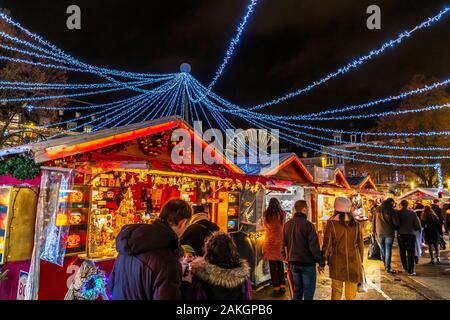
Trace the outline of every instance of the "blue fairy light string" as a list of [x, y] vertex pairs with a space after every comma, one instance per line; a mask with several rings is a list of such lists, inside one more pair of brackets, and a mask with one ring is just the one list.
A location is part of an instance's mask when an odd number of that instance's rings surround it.
[[442, 19], [450, 11], [450, 7], [446, 7], [436, 15], [427, 19], [427, 20], [421, 23], [408, 31], [405, 31], [399, 34], [397, 38], [388, 41], [384, 43], [377, 49], [372, 50], [367, 54], [356, 59], [349, 63], [345, 66], [341, 67], [336, 71], [331, 73], [319, 80], [303, 88], [267, 102], [248, 108], [248, 110], [256, 110], [280, 103], [304, 93], [310, 91], [314, 88], [321, 85], [338, 76], [346, 73], [353, 69], [358, 67], [366, 62], [379, 55], [389, 48], [393, 48], [401, 43], [405, 39], [411, 37], [416, 31], [430, 27]]
[[[257, 4], [259, 0], [251, 0], [247, 7], [247, 11], [237, 29], [235, 35], [231, 41], [226, 51], [225, 56], [222, 63], [216, 73], [214, 77], [208, 86], [205, 96], [209, 93], [222, 75], [224, 70], [226, 67], [229, 61], [232, 57], [234, 53], [235, 49], [238, 45], [240, 41], [240, 38], [250, 17], [254, 10], [254, 8]], [[199, 99], [202, 100], [204, 96]]]

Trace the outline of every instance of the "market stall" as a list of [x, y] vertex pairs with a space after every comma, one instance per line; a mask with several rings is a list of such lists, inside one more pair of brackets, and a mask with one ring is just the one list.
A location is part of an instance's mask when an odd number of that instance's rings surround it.
[[333, 216], [334, 212], [334, 202], [337, 197], [351, 197], [352, 190], [344, 175], [341, 170], [337, 169], [336, 168], [333, 180], [320, 183], [315, 185], [315, 191], [312, 196], [315, 200], [316, 206], [314, 209], [317, 213], [314, 217], [314, 221], [319, 238], [322, 243], [326, 225], [329, 218]]
[[389, 193], [379, 192], [374, 182], [368, 174], [367, 176], [357, 177], [346, 177], [347, 180], [352, 189], [351, 198], [353, 205], [354, 210], [353, 212], [355, 217], [363, 226], [363, 235], [366, 240], [371, 236], [372, 232], [372, 219], [370, 210], [371, 210], [370, 200], [372, 200], [379, 205], [383, 202], [382, 201], [389, 197]]
[[0, 273], [2, 274], [0, 282], [0, 297], [3, 299], [23, 299], [25, 284], [27, 278], [33, 247], [34, 224], [35, 220], [39, 178], [33, 179], [18, 179], [9, 174], [0, 175]]
[[424, 205], [432, 205], [432, 201], [435, 199], [439, 199], [445, 202], [445, 201], [450, 199], [450, 191], [445, 189], [441, 190], [437, 188], [422, 188], [418, 187], [402, 195], [398, 199], [398, 201], [407, 200], [411, 202], [410, 204], [413, 205], [414, 202], [419, 201]]
[[[33, 248], [33, 254], [28, 256], [28, 265], [22, 271], [29, 273], [27, 282], [26, 299], [63, 299], [83, 261], [93, 262], [109, 276], [117, 253], [115, 249], [115, 238], [123, 225], [133, 223], [152, 223], [165, 203], [169, 198], [181, 198], [189, 202], [206, 204], [211, 220], [217, 223], [223, 231], [236, 232], [251, 225], [256, 230], [257, 212], [261, 211], [256, 200], [263, 193], [263, 186], [268, 183], [266, 178], [247, 175], [217, 151], [209, 150], [207, 144], [180, 117], [168, 117], [148, 122], [51, 140], [2, 151], [4, 155], [11, 157], [27, 153], [41, 166], [39, 198], [37, 205], [31, 206], [36, 212], [34, 239], [28, 239], [27, 243]], [[184, 147], [176, 152], [183, 156], [189, 154], [193, 157], [193, 151], [198, 145], [203, 152], [210, 152], [212, 157], [217, 160], [215, 164], [173, 164], [171, 154], [179, 141], [171, 141], [173, 131], [180, 128], [188, 130], [193, 146]], [[1, 298], [11, 299], [11, 292], [5, 292]]]

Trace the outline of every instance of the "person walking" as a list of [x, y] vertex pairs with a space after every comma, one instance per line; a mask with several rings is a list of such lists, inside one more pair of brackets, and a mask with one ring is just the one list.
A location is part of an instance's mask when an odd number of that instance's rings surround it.
[[180, 245], [187, 245], [191, 246], [194, 250], [197, 256], [203, 256], [204, 252], [204, 248], [205, 240], [214, 232], [219, 230], [219, 227], [214, 223], [209, 220], [209, 217], [203, 205], [193, 205], [193, 214], [191, 219], [190, 224], [180, 238]]
[[214, 233], [207, 241], [205, 245], [205, 252], [204, 257], [198, 257], [191, 262], [191, 270], [193, 277], [199, 281], [204, 292], [207, 300], [252, 300], [252, 286], [249, 279], [250, 275], [250, 268], [247, 262], [240, 258], [237, 247], [229, 235], [219, 231]]
[[398, 212], [399, 225], [398, 230], [398, 241], [402, 265], [405, 271], [411, 276], [415, 276], [416, 274], [414, 271], [416, 252], [415, 254], [416, 242], [416, 232], [421, 230], [421, 226], [420, 221], [416, 214], [412, 211], [408, 209], [408, 200], [401, 200], [401, 208]]
[[168, 201], [161, 210], [158, 220], [151, 224], [137, 224], [124, 226], [117, 237], [116, 246], [119, 254], [115, 262], [110, 279], [109, 286], [113, 300], [177, 300], [181, 298], [181, 289], [182, 271], [179, 259], [180, 255], [178, 238], [187, 227], [192, 214], [190, 205], [182, 200], [174, 199]]
[[263, 256], [265, 260], [269, 261], [269, 266], [272, 282], [272, 287], [274, 294], [283, 293], [286, 291], [285, 279], [282, 253], [283, 247], [283, 228], [286, 216], [284, 211], [282, 209], [279, 201], [275, 198], [271, 198], [268, 207], [263, 216], [264, 236], [264, 240], [262, 248], [263, 252]]
[[327, 259], [329, 267], [329, 275], [332, 280], [332, 300], [340, 300], [345, 286], [345, 294], [346, 300], [355, 300], [357, 291], [358, 284], [363, 283], [363, 258], [364, 246], [361, 226], [351, 213], [351, 202], [348, 198], [342, 197], [337, 197], [334, 204], [335, 214], [328, 220], [325, 231], [322, 252], [323, 256]]
[[294, 203], [294, 214], [292, 219], [285, 224], [283, 234], [283, 246], [285, 249], [283, 252], [284, 258], [287, 259], [293, 277], [294, 287], [294, 300], [313, 300], [316, 287], [316, 264], [319, 264], [319, 272], [323, 272], [325, 266], [325, 262], [320, 250], [320, 246], [315, 228], [313, 224], [307, 220], [308, 207], [306, 201], [300, 200]]
[[[431, 207], [432, 209], [436, 214], [439, 218], [439, 220], [441, 224], [441, 229], [444, 228], [445, 219], [442, 208], [442, 203], [439, 199], [435, 199], [433, 200], [433, 204]], [[445, 250], [446, 248], [446, 243], [442, 234], [440, 237], [440, 248], [441, 250]]]
[[423, 220], [424, 233], [425, 237], [425, 242], [428, 246], [431, 260], [430, 263], [435, 265], [435, 263], [440, 264], [440, 238], [442, 235], [442, 229], [441, 224], [437, 215], [431, 208], [430, 206], [425, 206], [424, 208], [422, 220]]
[[381, 209], [376, 212], [375, 217], [375, 226], [374, 226], [381, 252], [381, 254], [384, 264], [385, 268], [388, 273], [397, 273], [397, 271], [392, 269], [391, 266], [392, 250], [395, 234], [396, 229], [399, 225], [397, 213], [394, 208], [395, 202], [393, 198], [389, 198], [383, 202], [381, 206]]

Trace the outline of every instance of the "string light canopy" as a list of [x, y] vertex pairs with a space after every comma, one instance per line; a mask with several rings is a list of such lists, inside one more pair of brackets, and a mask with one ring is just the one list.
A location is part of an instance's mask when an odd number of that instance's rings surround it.
[[[190, 74], [191, 66], [184, 62], [180, 67], [180, 73], [168, 73], [160, 74], [131, 72], [91, 65], [75, 58], [41, 37], [33, 33], [4, 13], [0, 12], [0, 18], [26, 36], [26, 40], [0, 31], [0, 37], [8, 41], [0, 43], [0, 47], [7, 52], [14, 53], [16, 57], [0, 55], [0, 60], [18, 64], [27, 64], [34, 67], [91, 74], [100, 77], [104, 82], [78, 84], [0, 81], [0, 90], [21, 92], [50, 91], [53, 93], [27, 97], [19, 96], [0, 99], [1, 104], [23, 102], [28, 113], [37, 110], [62, 110], [89, 110], [88, 114], [82, 116], [76, 112], [76, 120], [81, 123], [50, 138], [91, 125], [94, 132], [108, 126], [113, 127], [175, 114], [179, 114], [183, 117], [189, 112], [193, 121], [203, 118], [211, 128], [215, 122], [222, 130], [234, 127], [225, 115], [237, 116], [258, 127], [272, 127], [279, 128], [283, 131], [280, 136], [286, 141], [297, 143], [301, 142], [303, 146], [326, 154], [323, 149], [331, 150], [330, 155], [343, 151], [338, 147], [328, 146], [300, 138], [301, 136], [327, 141], [333, 141], [318, 134], [338, 132], [352, 134], [365, 134], [375, 136], [407, 136], [425, 137], [450, 135], [449, 131], [417, 132], [369, 132], [347, 131], [317, 127], [297, 123], [293, 121], [328, 121], [366, 119], [448, 109], [450, 104], [446, 103], [405, 110], [344, 115], [336, 115], [342, 113], [359, 111], [400, 100], [415, 95], [426, 93], [449, 84], [450, 79], [445, 79], [426, 86], [364, 103], [326, 109], [325, 111], [289, 116], [272, 115], [258, 110], [278, 104], [307, 92], [360, 66], [390, 49], [397, 47], [406, 39], [410, 38], [420, 30], [428, 29], [449, 15], [450, 7], [445, 8], [419, 24], [399, 34], [396, 38], [387, 41], [364, 55], [353, 59], [348, 63], [318, 80], [300, 89], [264, 103], [247, 108], [241, 107], [226, 100], [212, 91], [232, 58], [259, 0], [250, 0], [243, 17], [238, 25], [234, 36], [229, 43], [223, 60], [210, 83], [205, 87]], [[442, 172], [440, 164], [404, 163], [394, 163], [364, 159], [358, 156], [410, 160], [438, 160], [450, 158], [444, 155], [422, 155], [410, 156], [368, 152], [348, 151], [351, 160], [383, 165], [408, 166], [431, 166], [437, 170], [442, 185]], [[113, 93], [126, 90], [134, 93], [132, 97], [95, 105], [62, 107], [35, 105], [36, 102]], [[362, 142], [358, 146], [382, 149], [432, 152], [437, 151], [448, 151], [448, 148], [376, 145]], [[41, 128], [55, 127], [67, 124], [74, 119], [49, 124]], [[316, 131], [315, 135], [305, 130]]]

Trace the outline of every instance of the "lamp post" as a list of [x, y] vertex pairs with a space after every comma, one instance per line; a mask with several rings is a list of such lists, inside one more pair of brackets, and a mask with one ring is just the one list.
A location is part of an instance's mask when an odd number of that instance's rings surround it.
[[[190, 122], [189, 107], [189, 100], [187, 92], [185, 92], [184, 97], [185, 95], [184, 102], [184, 111], [183, 109], [184, 120], [188, 123]], [[180, 66], [180, 71], [183, 73], [190, 73], [191, 69], [191, 67], [189, 63], [182, 63]]]

